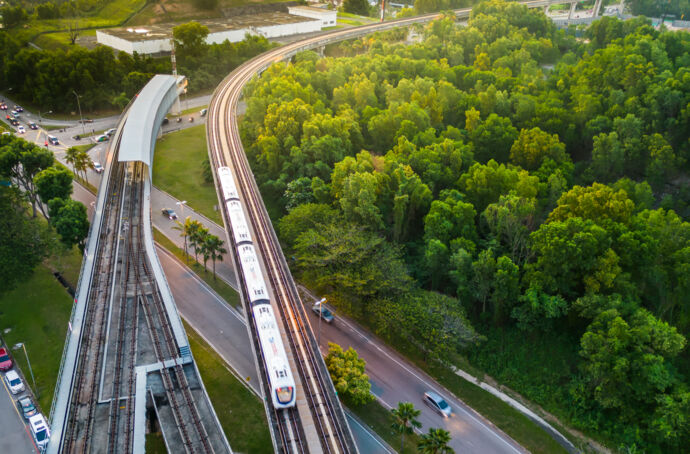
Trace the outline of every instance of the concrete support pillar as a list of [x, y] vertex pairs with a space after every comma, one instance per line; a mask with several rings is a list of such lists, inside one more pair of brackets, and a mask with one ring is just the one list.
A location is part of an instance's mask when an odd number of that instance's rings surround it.
[[577, 3], [576, 2], [572, 2], [570, 8], [568, 18], [568, 20], [571, 20], [574, 13], [576, 9], [577, 5]]
[[592, 17], [599, 17], [602, 4], [603, 3], [602, 0], [596, 0], [593, 11]]
[[321, 46], [317, 48], [316, 51], [320, 57], [324, 57], [325, 46]]

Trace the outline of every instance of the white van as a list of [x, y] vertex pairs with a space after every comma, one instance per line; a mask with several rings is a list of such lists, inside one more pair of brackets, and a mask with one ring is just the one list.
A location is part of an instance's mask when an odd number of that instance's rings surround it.
[[38, 414], [29, 418], [29, 423], [31, 431], [37, 446], [38, 446], [39, 450], [43, 451], [47, 445], [49, 441], [50, 435], [50, 430], [42, 414]]

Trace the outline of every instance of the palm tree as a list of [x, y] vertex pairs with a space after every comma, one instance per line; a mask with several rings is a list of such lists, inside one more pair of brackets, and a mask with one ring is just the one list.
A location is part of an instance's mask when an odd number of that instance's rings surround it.
[[421, 454], [453, 454], [454, 450], [447, 445], [451, 438], [449, 432], [442, 429], [430, 428], [428, 433], [421, 436], [421, 439], [418, 444], [418, 449]]
[[391, 409], [391, 414], [393, 421], [391, 426], [393, 429], [401, 434], [401, 448], [400, 452], [403, 452], [405, 435], [413, 432], [414, 428], [421, 428], [421, 423], [416, 418], [421, 414], [420, 410], [415, 409], [413, 404], [409, 402], [399, 402], [398, 407], [394, 409]]
[[188, 261], [187, 243], [187, 239], [189, 235], [191, 228], [191, 219], [188, 215], [183, 222], [185, 223], [179, 222], [181, 221], [176, 221], [176, 225], [172, 227], [172, 228], [181, 232], [180, 234], [184, 239], [184, 247], [185, 257]]
[[228, 251], [223, 247], [224, 241], [214, 235], [209, 234], [206, 239], [203, 246], [204, 263], [204, 267], [206, 267], [206, 262], [209, 258], [212, 260], [213, 268], [213, 274], [214, 280], [216, 279], [215, 266], [216, 260], [222, 261], [224, 255]]
[[198, 253], [201, 252], [201, 248], [206, 238], [209, 234], [209, 230], [205, 227], [200, 222], [196, 220], [190, 221], [190, 226], [188, 234], [189, 240], [190, 245], [194, 248], [195, 257], [195, 261], [199, 260], [198, 259]]
[[77, 176], [77, 172], [75, 167], [75, 163], [78, 159], [79, 151], [76, 147], [70, 147], [66, 150], [65, 157], [65, 161], [72, 166], [73, 172]]
[[78, 152], [76, 161], [73, 163], [75, 170], [76, 170], [81, 172], [84, 180], [88, 183], [88, 177], [86, 172], [88, 168], [93, 168], [93, 162], [90, 157], [86, 151], [82, 150], [83, 151]]

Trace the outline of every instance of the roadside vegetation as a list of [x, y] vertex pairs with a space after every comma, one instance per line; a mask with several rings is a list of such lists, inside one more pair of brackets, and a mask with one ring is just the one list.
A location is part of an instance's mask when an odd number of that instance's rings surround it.
[[253, 393], [230, 371], [225, 363], [201, 337], [185, 322], [185, 327], [194, 357], [210, 399], [233, 451], [237, 452], [258, 453], [273, 453], [273, 447], [269, 432], [262, 400]]
[[180, 200], [187, 200], [187, 204], [213, 221], [222, 225], [221, 213], [213, 208], [217, 206], [218, 201], [208, 163], [208, 157], [204, 124], [166, 134], [157, 141], [154, 154], [153, 173], [153, 184], [157, 187]]
[[690, 296], [686, 270], [690, 268], [690, 188], [687, 184], [690, 156], [687, 69], [690, 62], [690, 34], [654, 30], [644, 18], [622, 22], [607, 16], [587, 28], [584, 41], [554, 26], [541, 12], [510, 3], [494, 1], [477, 5], [466, 28], [445, 17], [426, 26], [420, 44], [402, 45], [403, 29], [327, 47], [327, 59], [310, 52], [297, 55], [292, 64], [275, 64], [246, 87], [247, 110], [240, 127], [245, 148], [264, 198], [275, 206], [271, 212], [296, 276], [334, 304], [419, 362], [531, 450], [540, 435], [519, 427], [521, 416], [501, 417], [507, 411], [458, 386], [448, 366], [469, 363], [556, 415], [562, 421], [614, 449], [680, 453], [690, 442], [688, 360], [686, 336], [690, 333]]

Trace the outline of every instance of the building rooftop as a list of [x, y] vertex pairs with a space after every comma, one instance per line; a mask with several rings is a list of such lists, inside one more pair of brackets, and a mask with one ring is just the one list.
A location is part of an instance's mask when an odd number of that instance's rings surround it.
[[[314, 19], [304, 18], [306, 17], [292, 15], [284, 12], [268, 12], [250, 15], [246, 15], [212, 20], [202, 20], [196, 21], [208, 28], [210, 34], [226, 31], [246, 29], [248, 28], [306, 22]], [[146, 41], [154, 39], [172, 39], [172, 28], [181, 23], [166, 23], [152, 25], [102, 29], [98, 31], [129, 41]]]
[[337, 13], [337, 11], [324, 8], [317, 7], [315, 6], [310, 6], [298, 5], [296, 6], [291, 6], [290, 5], [289, 10], [300, 10], [316, 12], [321, 13]]

